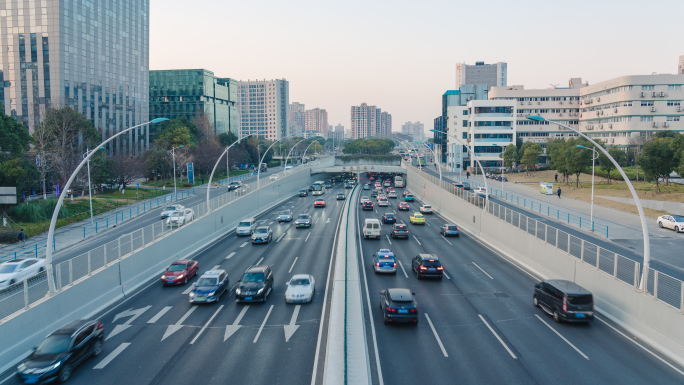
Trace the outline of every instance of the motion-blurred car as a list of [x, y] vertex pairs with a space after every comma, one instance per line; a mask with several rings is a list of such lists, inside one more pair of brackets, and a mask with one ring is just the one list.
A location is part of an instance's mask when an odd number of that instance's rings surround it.
[[257, 302], [266, 301], [273, 287], [273, 275], [270, 267], [266, 265], [260, 266], [252, 266], [247, 269], [239, 281], [235, 291], [236, 302]]
[[420, 212], [424, 214], [433, 214], [433, 210], [431, 206], [429, 205], [422, 205], [419, 209]]
[[370, 190], [370, 188], [369, 184], [364, 184], [363, 186], [363, 190]]
[[405, 211], [409, 211], [410, 209], [410, 205], [408, 203], [404, 202], [400, 202], [398, 205], [398, 210]]
[[322, 199], [319, 199], [314, 202], [314, 206], [315, 208], [324, 207], [326, 206], [326, 202]]
[[283, 210], [279, 215], [277, 219], [279, 223], [282, 222], [289, 222], [293, 220], [293, 215], [291, 211], [289, 210]]
[[303, 190], [299, 190], [298, 196], [300, 197], [304, 197], [308, 196], [308, 191], [305, 189], [301, 189]]
[[189, 301], [192, 303], [207, 303], [219, 301], [221, 295], [228, 290], [229, 280], [227, 272], [221, 269], [206, 271], [203, 275], [199, 277], [197, 281], [193, 286], [189, 294]]
[[184, 209], [180, 211], [175, 211], [171, 213], [167, 219], [166, 224], [167, 227], [176, 226], [182, 226], [186, 224], [194, 219], [194, 213], [192, 209]]
[[180, 211], [184, 209], [184, 206], [179, 204], [174, 204], [176, 205], [170, 205], [165, 208], [162, 210], [161, 215], [161, 219], [165, 219], [169, 217], [170, 214], [176, 211]]
[[0, 288], [4, 288], [34, 276], [44, 271], [46, 264], [44, 259], [34, 258], [29, 258], [23, 259], [18, 259], [10, 260], [0, 264]]
[[241, 185], [242, 187], [242, 183], [238, 181], [233, 181], [235, 182], [230, 182], [230, 184], [228, 186], [228, 191], [232, 191], [238, 189]]
[[490, 195], [486, 188], [482, 187], [479, 187], [474, 189], [474, 194], [481, 197], [485, 197]]
[[440, 233], [441, 235], [446, 237], [448, 236], [452, 236], [459, 237], [460, 234], [458, 226], [453, 224], [446, 224], [440, 227]]
[[374, 209], [374, 205], [373, 205], [372, 201], [368, 200], [363, 203], [363, 210], [372, 210]]
[[396, 223], [396, 217], [394, 213], [385, 213], [382, 218], [382, 222], [385, 224], [391, 224]]
[[372, 255], [372, 263], [375, 274], [382, 273], [387, 273], [396, 274], [396, 261], [394, 253], [388, 249], [382, 249]]
[[174, 262], [166, 269], [165, 273], [161, 277], [162, 285], [176, 285], [187, 284], [188, 280], [196, 275], [199, 265], [197, 261], [181, 259]]
[[406, 202], [412, 201], [415, 201], [415, 196], [409, 193], [410, 194], [406, 194], [405, 198], [404, 196]]
[[418, 307], [413, 294], [409, 289], [401, 288], [391, 288], [380, 292], [380, 305], [383, 316], [383, 320], [385, 324], [392, 322], [409, 322], [417, 325], [418, 321]]
[[258, 226], [251, 237], [251, 244], [260, 243], [264, 243], [269, 244], [273, 237], [271, 228], [268, 226]]
[[311, 227], [312, 222], [311, 220], [311, 216], [307, 214], [300, 214], [294, 223], [296, 228], [305, 227]]
[[312, 301], [315, 290], [315, 281], [313, 275], [301, 274], [294, 275], [286, 284], [287, 288], [285, 294], [286, 303], [301, 303], [305, 302], [309, 303]]
[[343, 193], [338, 193], [336, 197], [337, 200], [345, 200], [346, 198], [345, 194]]
[[421, 213], [415, 212], [411, 215], [409, 219], [411, 224], [425, 224], [425, 220], [424, 216]]
[[684, 232], [684, 216], [676, 215], [664, 215], [658, 217], [657, 221], [659, 228], [666, 228], [675, 230], [677, 233]]
[[404, 238], [408, 239], [409, 237], [409, 231], [407, 226], [403, 223], [396, 223], [393, 227], [391, 234], [393, 239], [400, 238]]

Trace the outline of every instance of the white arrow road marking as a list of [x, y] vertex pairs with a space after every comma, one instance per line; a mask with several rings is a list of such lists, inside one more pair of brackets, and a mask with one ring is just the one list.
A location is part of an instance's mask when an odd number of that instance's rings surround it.
[[197, 307], [198, 306], [192, 306], [186, 313], [177, 323], [173, 325], [169, 325], [166, 330], [162, 339], [162, 341], [173, 334], [179, 330], [183, 327], [182, 323], [186, 320]]
[[421, 243], [415, 235], [413, 235], [414, 238], [418, 244], [422, 246], [422, 245]]
[[242, 309], [233, 323], [234, 324], [228, 325], [226, 326], [226, 330], [224, 336], [224, 342], [230, 337], [237, 331], [241, 328], [241, 324], [240, 326], [239, 323], [243, 317], [249, 307], [249, 305], [245, 305]]
[[249, 242], [245, 242], [239, 247], [242, 248], [249, 244]]
[[298, 257], [296, 257], [292, 264], [290, 269], [289, 269], [288, 273], [292, 273], [291, 272], [294, 266], [297, 261]]
[[284, 325], [284, 329], [286, 342], [288, 342], [292, 335], [296, 332], [299, 327], [299, 326], [295, 324], [296, 322], [301, 305], [296, 305], [295, 309], [291, 318], [289, 325]]
[[190, 344], [194, 344], [195, 342], [200, 336], [207, 327], [213, 320], [219, 312], [224, 306], [225, 305], [221, 305], [207, 322], [199, 332], [193, 339], [190, 343]]
[[305, 242], [307, 242], [309, 238], [309, 237], [311, 234], [311, 232], [309, 232], [305, 240]]
[[115, 358], [125, 349], [131, 344], [129, 343], [123, 343], [120, 345], [106, 357], [96, 365], [93, 369], [101, 369], [105, 368], [107, 364], [108, 364]]
[[278, 239], [276, 242], [278, 242], [284, 237], [286, 233], [283, 233]]
[[331, 223], [329, 222], [331, 221], [330, 217], [328, 217], [325, 222], [325, 224]]
[[403, 272], [406, 278], [408, 278], [408, 276], [405, 269], [402, 264], [401, 261], [397, 260], [397, 261]]
[[152, 324], [156, 322], [173, 307], [171, 306], [166, 306], [147, 322], [148, 324]]
[[229, 259], [233, 257], [236, 253], [237, 252], [232, 252], [224, 259]]
[[256, 343], [262, 331], [269, 316], [274, 306], [275, 305], [271, 305], [260, 327], [258, 332], [253, 341], [253, 343]]
[[147, 306], [147, 307], [134, 310], [132, 309], [119, 313], [115, 316], [113, 322], [116, 322], [119, 318], [130, 317], [124, 324], [115, 326], [111, 333], [107, 336], [105, 340], [107, 340], [112, 337], [127, 329], [131, 326], [130, 323], [142, 315], [146, 311], [152, 306]]

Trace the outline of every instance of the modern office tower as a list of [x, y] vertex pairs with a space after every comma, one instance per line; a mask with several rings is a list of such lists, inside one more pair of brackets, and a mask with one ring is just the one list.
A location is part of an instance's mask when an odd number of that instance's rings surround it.
[[377, 125], [375, 137], [380, 138], [390, 138], [392, 130], [392, 116], [388, 113], [377, 109], [376, 112], [377, 113], [376, 122]]
[[320, 132], [324, 137], [328, 137], [328, 115], [326, 109], [317, 108], [312, 109], [305, 111], [305, 132]]
[[289, 82], [283, 78], [274, 80], [256, 80], [238, 81], [238, 104], [240, 136], [255, 134], [260, 131], [267, 131], [267, 133], [258, 135], [271, 140], [280, 139], [290, 134], [289, 125], [290, 118], [289, 109]]
[[[237, 81], [233, 79], [215, 77], [213, 72], [203, 69], [184, 69], [182, 70], [154, 70], [149, 73], [150, 87], [149, 91], [150, 99], [150, 119], [163, 117], [172, 119], [184, 116], [191, 120], [195, 119], [198, 114], [203, 114], [212, 126], [216, 135], [223, 133], [231, 132], [237, 136], [239, 135], [238, 124], [237, 99]], [[155, 132], [150, 132], [153, 137]]]
[[580, 107], [579, 102], [581, 88], [585, 86], [580, 78], [573, 78], [569, 80], [568, 87], [555, 87], [547, 89], [526, 89], [521, 85], [498, 87], [492, 87], [488, 94], [489, 100], [511, 100], [517, 102], [517, 135], [524, 141], [538, 142], [544, 148], [548, 139], [576, 137], [578, 134], [555, 125], [527, 119], [528, 116], [536, 115], [565, 124], [575, 129], [579, 128]]
[[670, 130], [677, 132], [684, 132], [684, 75], [658, 74], [652, 75], [623, 76], [581, 88], [579, 100], [580, 106], [579, 129], [589, 137], [601, 139], [604, 143], [621, 147], [635, 146], [660, 131]]
[[467, 65], [463, 63], [456, 65], [456, 86], [458, 89], [462, 85], [486, 85], [488, 88], [496, 86], [507, 86], [507, 63], [503, 62], [499, 62], [492, 64], [486, 64], [483, 62], [476, 62], [476, 65]]
[[[148, 121], [149, 19], [149, 0], [110, 1], [36, 0], [24, 1], [6, 0], [0, 2], [0, 20], [2, 49], [0, 53], [0, 98], [6, 114], [15, 117], [32, 132], [47, 109], [54, 107], [70, 106], [90, 119], [101, 132], [104, 139], [119, 131]], [[134, 153], [143, 151], [149, 144], [148, 127], [142, 127], [110, 143], [110, 150]]]
[[305, 122], [305, 105], [301, 103], [295, 102], [291, 102], [289, 108], [290, 106], [289, 119], [289, 133], [294, 135], [301, 138], [304, 132]]
[[404, 135], [411, 136], [415, 140], [423, 140], [425, 135], [424, 132], [424, 124], [419, 122], [419, 121], [414, 123], [409, 121], [402, 125], [402, 134]]
[[392, 127], [392, 115], [383, 111], [375, 106], [368, 106], [365, 102], [358, 106], [351, 106], [351, 139], [368, 138], [387, 138], [391, 137]]

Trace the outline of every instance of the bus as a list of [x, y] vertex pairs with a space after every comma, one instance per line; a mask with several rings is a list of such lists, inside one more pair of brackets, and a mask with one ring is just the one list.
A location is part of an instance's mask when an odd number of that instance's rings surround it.
[[398, 175], [394, 177], [394, 186], [398, 188], [403, 188], [404, 186], [404, 179], [399, 175]]
[[325, 182], [323, 181], [317, 181], [312, 185], [313, 189], [312, 195], [316, 196], [321, 195], [323, 195], [325, 191]]

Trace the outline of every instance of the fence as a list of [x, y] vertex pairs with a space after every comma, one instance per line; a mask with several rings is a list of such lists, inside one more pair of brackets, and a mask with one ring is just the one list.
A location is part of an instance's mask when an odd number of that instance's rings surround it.
[[116, 214], [94, 222], [90, 224], [85, 225], [83, 229], [83, 237], [85, 238], [90, 234], [96, 234], [100, 231], [123, 222], [127, 219], [133, 218], [152, 209], [157, 208], [170, 202], [189, 197], [190, 195], [194, 195], [194, 188], [187, 190], [183, 190], [175, 194], [165, 195], [120, 212]]
[[[36, 258], [46, 250], [47, 246], [47, 240], [35, 243], [34, 245], [19, 250], [13, 253], [10, 253], [0, 257], [0, 261], [2, 261], [19, 258]], [[53, 236], [52, 248], [54, 252], [55, 248], [55, 240]]]
[[211, 184], [216, 183], [218, 187], [222, 187], [226, 186], [232, 182], [240, 181], [253, 177], [257, 175], [257, 173], [251, 172], [252, 173], [248, 173], [229, 178], [220, 180]]

